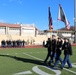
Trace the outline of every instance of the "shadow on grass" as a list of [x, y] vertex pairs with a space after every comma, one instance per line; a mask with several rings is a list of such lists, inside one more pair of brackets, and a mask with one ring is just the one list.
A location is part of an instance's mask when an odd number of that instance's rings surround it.
[[15, 56], [7, 55], [0, 54], [0, 56], [12, 58], [18, 61], [26, 62], [27, 63], [31, 63], [39, 65], [45, 65], [43, 61], [39, 60], [31, 59], [19, 57]]

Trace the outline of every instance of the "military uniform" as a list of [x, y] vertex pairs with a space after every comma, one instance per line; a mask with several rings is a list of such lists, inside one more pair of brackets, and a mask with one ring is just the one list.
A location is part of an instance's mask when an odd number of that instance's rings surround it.
[[51, 41], [49, 37], [46, 43], [46, 45], [48, 52], [46, 58], [44, 62], [46, 63], [49, 57], [50, 57], [51, 51]]
[[52, 39], [52, 50], [51, 61], [50, 59], [49, 63], [52, 63], [56, 54], [56, 39]]
[[[61, 66], [62, 70], [66, 63], [67, 63], [69, 68], [73, 67], [72, 66], [72, 65], [70, 61], [69, 55], [72, 55], [72, 50], [71, 43], [68, 41], [69, 42], [65, 42], [63, 46], [64, 52], [64, 59], [62, 65]], [[65, 39], [67, 40], [69, 39]]]
[[54, 64], [54, 68], [58, 63], [58, 61], [60, 61], [62, 65], [62, 59], [60, 57], [62, 49], [62, 40], [59, 38], [58, 38], [56, 51], [56, 60]]

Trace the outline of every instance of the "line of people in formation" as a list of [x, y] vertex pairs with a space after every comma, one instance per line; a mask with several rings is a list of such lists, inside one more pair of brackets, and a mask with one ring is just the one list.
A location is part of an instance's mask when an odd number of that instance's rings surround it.
[[[48, 51], [47, 55], [44, 61], [45, 64], [46, 62], [46, 65], [49, 58], [50, 56], [50, 61], [48, 63], [51, 67], [57, 67], [57, 66], [60, 60], [61, 65], [60, 66], [61, 69], [63, 69], [66, 63], [68, 64], [68, 68], [72, 68], [72, 65], [70, 61], [70, 55], [72, 55], [72, 47], [70, 42], [69, 39], [65, 38], [64, 39], [64, 43], [61, 38], [57, 37], [59, 38], [57, 40], [55, 35], [52, 35], [52, 39], [48, 38], [48, 40], [47, 40], [45, 45], [43, 42], [44, 47], [46, 47]], [[64, 51], [64, 59], [61, 58], [62, 51]]]
[[13, 41], [9, 40], [4, 41], [6, 40], [2, 40], [1, 43], [1, 47], [5, 48], [6, 47], [24, 47], [25, 45], [25, 41], [23, 40], [11, 40]]

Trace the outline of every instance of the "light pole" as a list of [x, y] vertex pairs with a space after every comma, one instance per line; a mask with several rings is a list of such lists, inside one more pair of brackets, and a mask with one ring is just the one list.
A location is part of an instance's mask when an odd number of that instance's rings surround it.
[[74, 0], [74, 33], [75, 31], [74, 43], [76, 43], [76, 0]]

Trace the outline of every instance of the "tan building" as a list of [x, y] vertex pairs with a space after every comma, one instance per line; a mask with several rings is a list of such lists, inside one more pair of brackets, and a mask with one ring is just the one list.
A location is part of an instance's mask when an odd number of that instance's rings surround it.
[[35, 36], [36, 34], [36, 32], [37, 28], [33, 25], [35, 24], [12, 24], [4, 23], [0, 23], [0, 34], [9, 35], [14, 35], [12, 34], [17, 35], [29, 36], [27, 35], [31, 36]]
[[74, 31], [70, 30], [51, 30], [53, 31], [51, 31], [49, 30], [45, 31], [47, 36], [50, 37], [48, 36], [55, 35], [62, 38], [66, 38], [70, 39], [71, 43], [75, 42], [74, 41]]
[[29, 43], [34, 44], [42, 44], [44, 40], [46, 41], [48, 37], [52, 37], [50, 36], [54, 35], [62, 37], [68, 37], [71, 41], [72, 43], [74, 40], [74, 32], [72, 31], [59, 30], [55, 30], [49, 31], [51, 30], [42, 31], [38, 30], [35, 26], [34, 24], [20, 24], [18, 23], [14, 24], [4, 23], [0, 23], [0, 41], [5, 40], [16, 40], [21, 39], [19, 40], [24, 40]]

